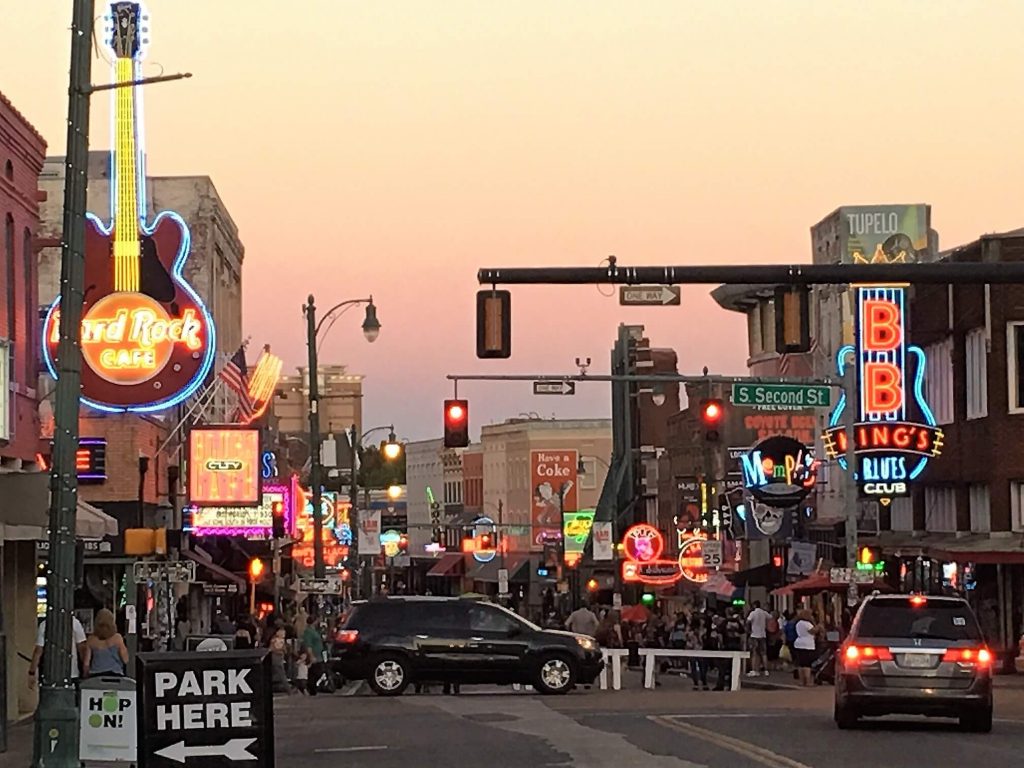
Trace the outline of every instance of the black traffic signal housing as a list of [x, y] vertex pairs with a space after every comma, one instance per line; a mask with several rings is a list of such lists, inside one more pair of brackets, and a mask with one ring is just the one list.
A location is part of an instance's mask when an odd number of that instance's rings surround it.
[[444, 403], [443, 419], [444, 423], [444, 444], [445, 448], [465, 447], [469, 445], [468, 401], [463, 399], [446, 399]]
[[720, 429], [725, 415], [724, 400], [716, 398], [708, 398], [700, 401], [699, 410], [699, 417], [705, 440], [709, 442], [717, 442], [721, 439]]
[[441, 507], [439, 502], [433, 501], [430, 505], [430, 515], [432, 530], [432, 534], [431, 539], [433, 543], [438, 544], [442, 543], [443, 533], [441, 526]]
[[477, 343], [477, 357], [483, 359], [508, 359], [511, 354], [511, 295], [509, 291], [492, 289], [479, 291], [477, 295], [476, 337]]
[[806, 286], [779, 286], [775, 292], [775, 334], [776, 350], [779, 354], [794, 353], [807, 353], [810, 349], [810, 328], [809, 291]]
[[272, 536], [277, 539], [284, 538], [286, 534], [285, 527], [285, 510], [283, 501], [275, 501], [271, 503], [272, 521]]
[[772, 587], [782, 586], [786, 584], [786, 571], [787, 567], [786, 546], [773, 544], [770, 547], [770, 579]]

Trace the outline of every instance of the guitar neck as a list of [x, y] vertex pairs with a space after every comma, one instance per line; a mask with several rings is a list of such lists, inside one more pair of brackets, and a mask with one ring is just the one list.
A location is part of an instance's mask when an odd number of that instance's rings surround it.
[[[117, 291], [138, 292], [140, 287], [140, 249], [138, 193], [137, 130], [135, 92], [136, 86], [124, 86], [114, 89], [115, 114], [114, 156], [116, 193], [114, 199], [114, 286]], [[116, 60], [116, 82], [120, 84], [129, 83], [135, 79], [135, 61], [131, 58], [123, 57]]]

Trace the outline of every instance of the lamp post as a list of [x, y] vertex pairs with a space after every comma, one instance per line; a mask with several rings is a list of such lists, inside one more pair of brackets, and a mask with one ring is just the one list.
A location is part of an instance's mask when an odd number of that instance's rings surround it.
[[310, 479], [312, 495], [312, 511], [314, 535], [314, 578], [324, 578], [326, 574], [322, 537], [320, 449], [321, 445], [318, 404], [319, 400], [318, 373], [317, 340], [323, 323], [344, 307], [359, 304], [366, 304], [365, 318], [362, 327], [366, 340], [371, 343], [377, 339], [381, 326], [376, 315], [376, 309], [372, 298], [347, 300], [337, 304], [325, 313], [317, 323], [314, 299], [312, 293], [303, 308], [307, 322], [307, 329], [309, 396]]
[[[374, 427], [367, 430], [360, 435], [357, 426], [352, 424], [350, 434], [351, 451], [350, 458], [351, 475], [350, 482], [350, 510], [351, 526], [354, 533], [351, 550], [357, 564], [361, 561], [358, 547], [358, 493], [359, 489], [357, 468], [358, 454], [364, 440], [374, 432], [387, 429], [389, 433], [388, 438], [383, 450], [384, 458], [389, 461], [397, 459], [401, 455], [402, 447], [395, 433], [393, 424]], [[365, 582], [360, 587], [363, 593], [367, 592]]]

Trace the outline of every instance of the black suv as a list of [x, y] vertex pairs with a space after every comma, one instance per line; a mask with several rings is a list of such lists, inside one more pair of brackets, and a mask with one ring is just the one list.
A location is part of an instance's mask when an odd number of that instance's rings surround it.
[[976, 617], [965, 600], [958, 598], [915, 595], [897, 596], [871, 595], [861, 606], [837, 660], [834, 718], [839, 728], [852, 728], [861, 716], [877, 716], [889, 714], [916, 714], [959, 718], [961, 726], [971, 731], [986, 732], [991, 731], [993, 712], [992, 683], [993, 656], [985, 644]]
[[544, 694], [565, 694], [577, 684], [592, 684], [604, 666], [599, 646], [593, 638], [568, 632], [542, 629], [503, 607], [482, 601], [459, 598], [391, 597], [354, 603], [347, 619], [334, 639], [332, 664], [345, 679], [366, 680], [376, 693], [383, 696], [400, 695], [410, 682], [434, 682], [468, 684], [530, 684]]

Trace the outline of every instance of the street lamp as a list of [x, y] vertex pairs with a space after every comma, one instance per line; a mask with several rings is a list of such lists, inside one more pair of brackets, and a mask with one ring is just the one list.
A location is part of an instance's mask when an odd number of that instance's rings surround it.
[[342, 301], [327, 311], [317, 323], [314, 298], [312, 293], [303, 309], [307, 322], [307, 330], [309, 393], [310, 479], [312, 495], [312, 507], [314, 535], [314, 578], [324, 578], [326, 574], [322, 539], [320, 450], [321, 446], [318, 404], [319, 400], [318, 377], [317, 340], [324, 322], [330, 319], [333, 326], [335, 313], [345, 307], [360, 304], [367, 304], [362, 328], [365, 338], [372, 343], [379, 335], [381, 324], [377, 318], [372, 296], [368, 298]]
[[[353, 531], [358, 531], [358, 476], [357, 465], [358, 453], [365, 439], [374, 432], [388, 430], [388, 438], [383, 447], [382, 452], [385, 459], [391, 461], [396, 459], [401, 455], [403, 448], [402, 444], [396, 436], [393, 424], [374, 427], [367, 430], [360, 435], [357, 427], [354, 423], [351, 427], [351, 446], [350, 465], [351, 469], [350, 490], [350, 506], [351, 526]], [[358, 536], [353, 536], [351, 551], [355, 558], [355, 563], [359, 563]]]
[[387, 492], [388, 498], [393, 501], [399, 499], [402, 495], [402, 487], [398, 485], [392, 485], [388, 487]]

